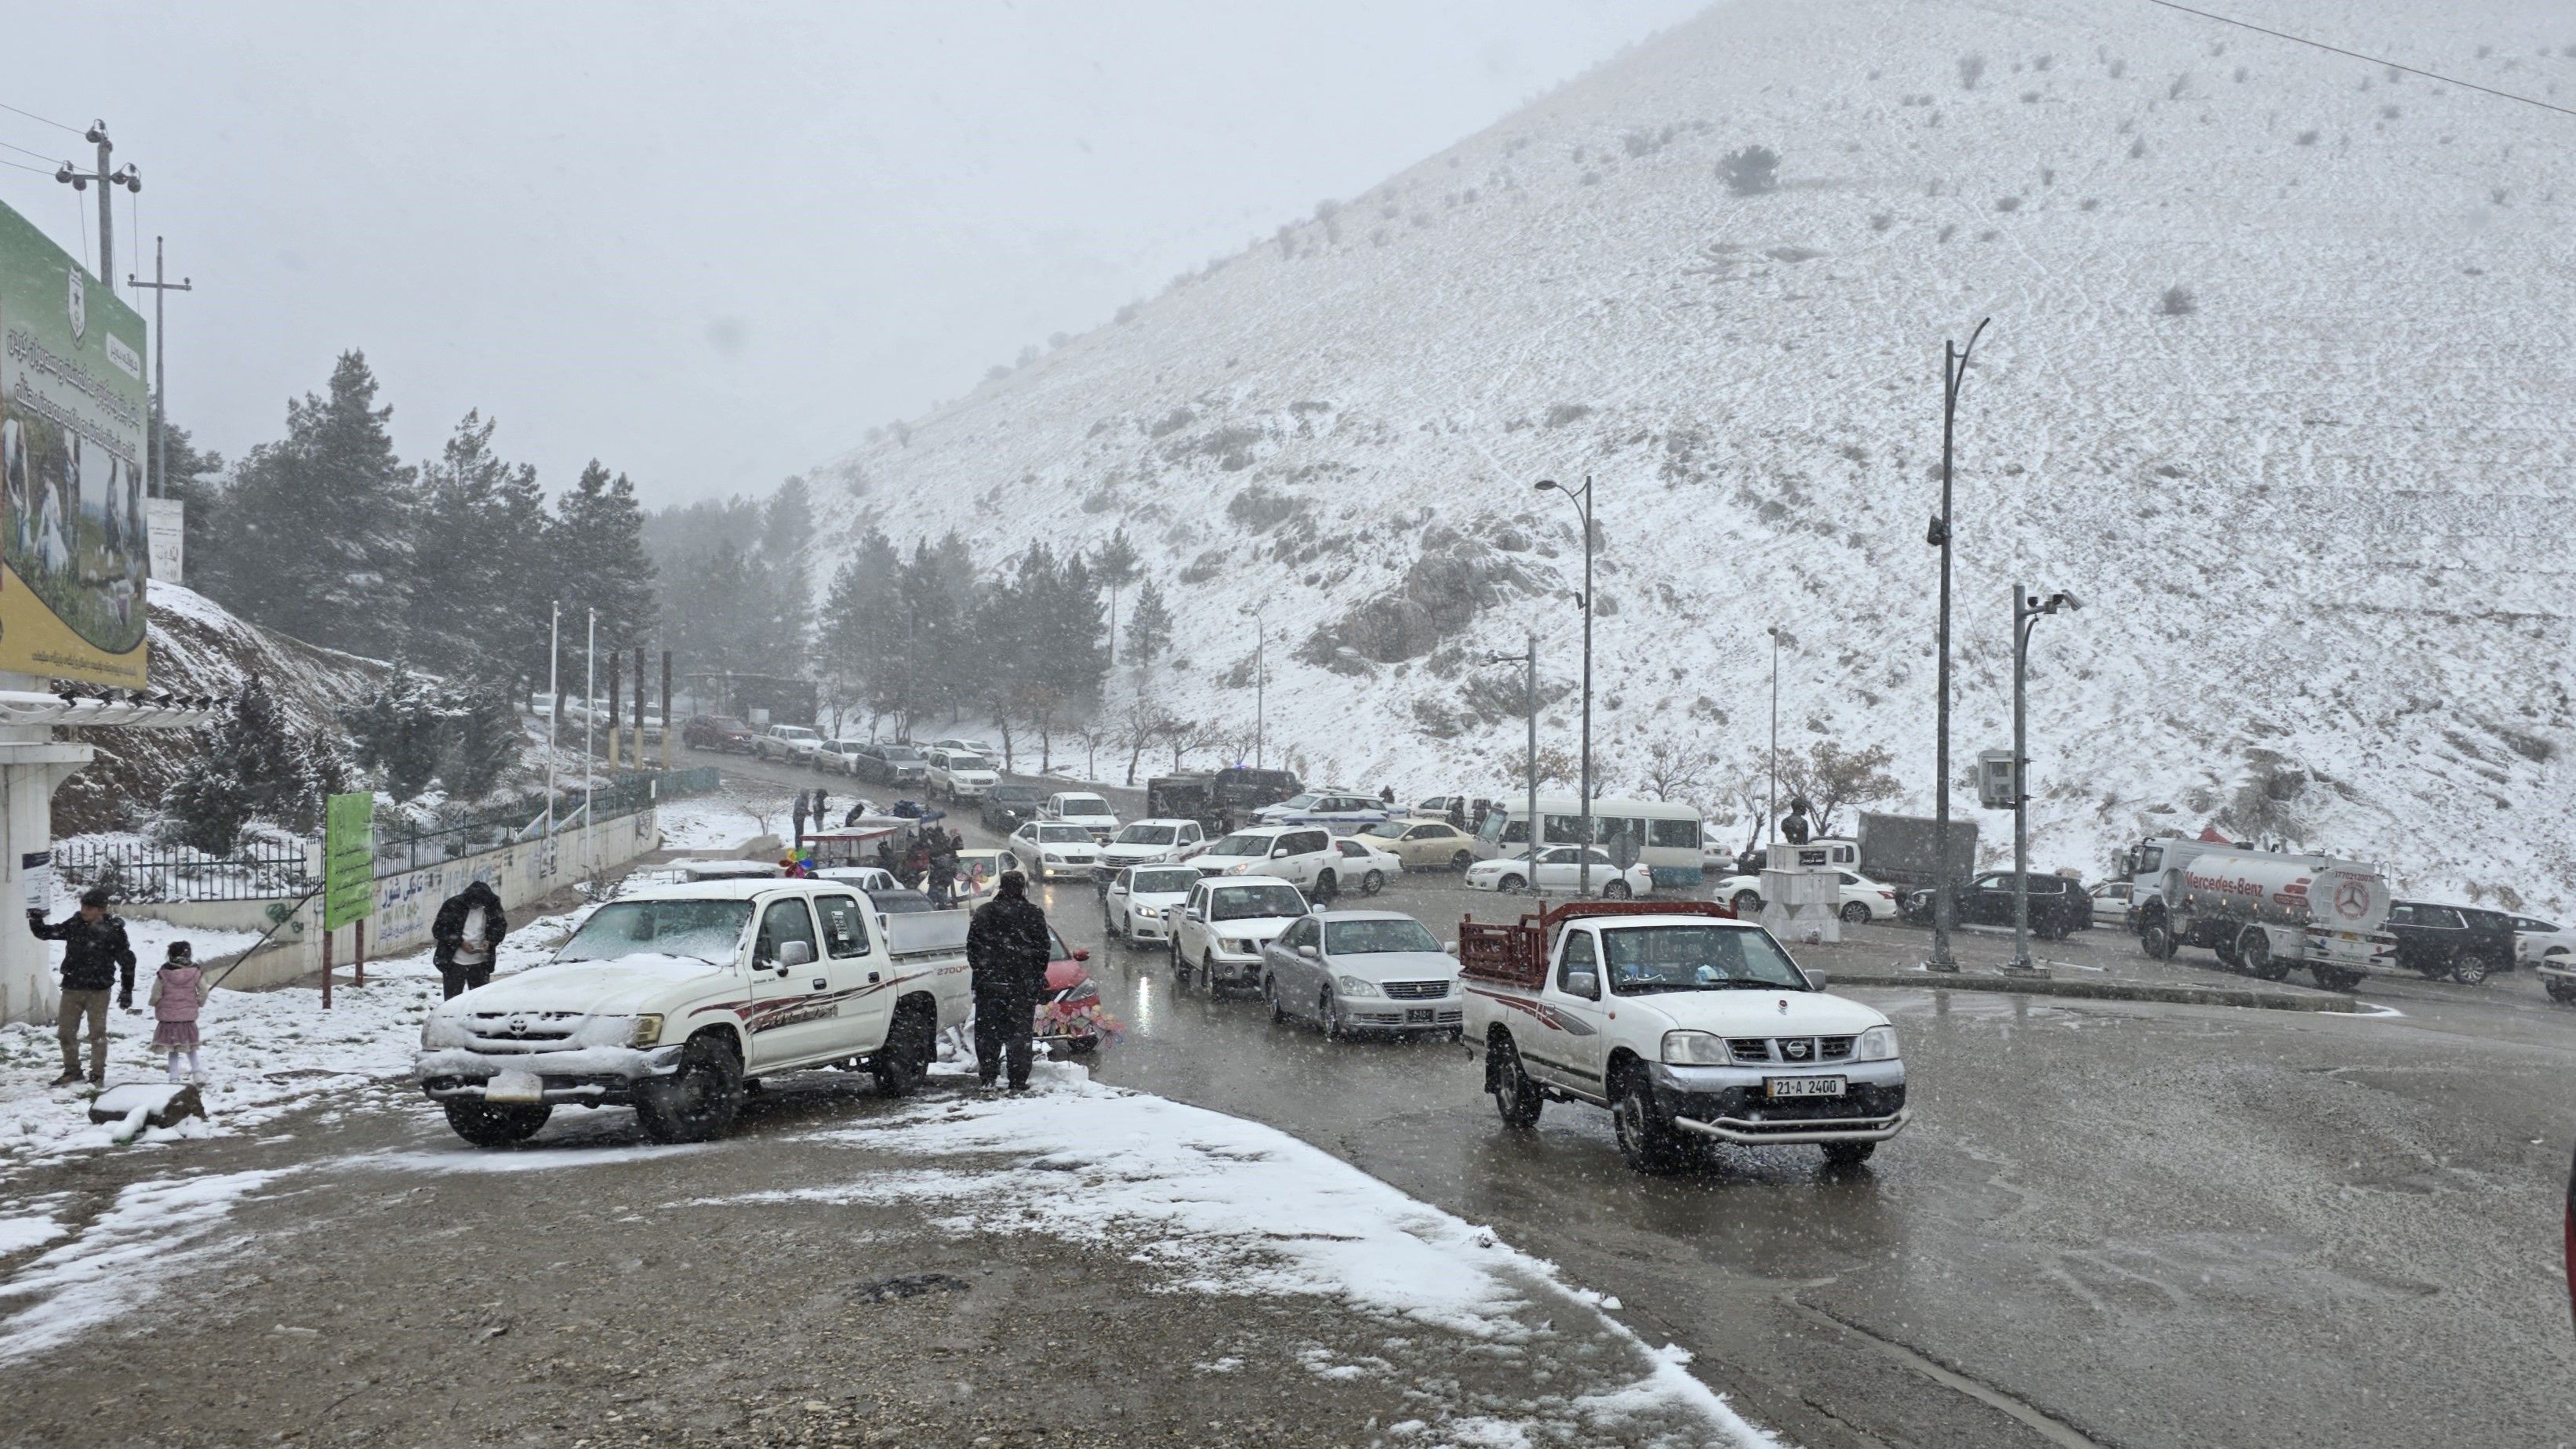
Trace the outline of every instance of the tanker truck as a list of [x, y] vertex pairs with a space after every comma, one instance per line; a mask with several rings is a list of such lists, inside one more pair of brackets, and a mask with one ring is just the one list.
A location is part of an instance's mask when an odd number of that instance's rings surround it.
[[2366, 975], [2394, 973], [2396, 941], [2384, 928], [2394, 893], [2379, 867], [2322, 856], [2211, 846], [2187, 852], [2165, 849], [2150, 867], [2143, 851], [2133, 852], [2140, 935], [2148, 955], [2168, 960], [2184, 945], [2209, 948], [2227, 965], [2266, 980], [2278, 980], [2303, 966], [2321, 988], [2348, 992]]

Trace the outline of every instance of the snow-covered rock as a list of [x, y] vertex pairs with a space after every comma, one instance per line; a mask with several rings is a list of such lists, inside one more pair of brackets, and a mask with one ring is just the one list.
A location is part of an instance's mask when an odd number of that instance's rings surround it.
[[[2561, 582], [2568, 570], [2570, 221], [2560, 116], [2169, 12], [2054, 0], [2015, 5], [1852, 0], [1717, 7], [1421, 164], [1178, 283], [1166, 295], [822, 469], [818, 587], [860, 527], [973, 537], [987, 559], [1036, 539], [1081, 547], [1125, 524], [1172, 597], [1178, 645], [1155, 685], [1182, 712], [1250, 724], [1248, 601], [1265, 601], [1273, 637], [1268, 737], [1301, 750], [1309, 776], [1406, 789], [1499, 788], [1517, 726], [1456, 727], [1460, 689], [1534, 627], [1552, 685], [1576, 673], [1581, 545], [1564, 499], [1531, 492], [1536, 479], [1598, 480], [1597, 729], [1607, 776], [1632, 781], [1649, 741], [1682, 736], [1751, 760], [1767, 728], [1770, 623], [1795, 635], [1782, 663], [1783, 744], [1887, 745], [1914, 809], [1931, 803], [1937, 477], [1942, 343], [1993, 317], [1966, 384], [1959, 436], [1956, 764], [2009, 739], [2009, 587], [2074, 590], [2086, 607], [2038, 627], [2031, 676], [2037, 862], [2099, 871], [2119, 842], [2276, 794], [2308, 843], [2392, 863], [2405, 888], [2576, 906]], [[2300, 7], [2301, 28], [2544, 98], [2561, 89], [2566, 26], [2505, 0], [2427, 7], [2353, 1]], [[1777, 191], [1733, 195], [1719, 161], [1752, 144], [1779, 152]], [[1548, 744], [1573, 745], [1573, 695], [1548, 708]]]

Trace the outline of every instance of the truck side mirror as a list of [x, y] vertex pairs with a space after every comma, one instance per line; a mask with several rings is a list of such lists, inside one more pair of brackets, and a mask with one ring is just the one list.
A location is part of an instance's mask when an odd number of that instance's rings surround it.
[[812, 943], [801, 940], [790, 940], [780, 944], [777, 962], [782, 970], [811, 964], [816, 957]]
[[1599, 999], [1599, 985], [1597, 972], [1590, 970], [1570, 970], [1562, 976], [1562, 988], [1568, 994], [1591, 1000]]
[[1812, 989], [1819, 991], [1825, 990], [1828, 984], [1828, 973], [1822, 969], [1809, 967], [1801, 968]]

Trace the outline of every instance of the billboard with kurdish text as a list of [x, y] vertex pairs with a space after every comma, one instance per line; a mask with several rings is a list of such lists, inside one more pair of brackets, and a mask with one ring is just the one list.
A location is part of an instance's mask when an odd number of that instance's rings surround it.
[[139, 313], [107, 291], [73, 258], [12, 209], [0, 205], [0, 669], [130, 687], [146, 684], [145, 603], [150, 554], [143, 471], [147, 401], [143, 373], [145, 327]]

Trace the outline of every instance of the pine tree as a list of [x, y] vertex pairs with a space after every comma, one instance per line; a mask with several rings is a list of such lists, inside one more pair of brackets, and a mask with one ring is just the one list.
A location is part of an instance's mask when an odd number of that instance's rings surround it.
[[1169, 648], [1172, 640], [1173, 620], [1158, 585], [1149, 579], [1142, 586], [1128, 624], [1125, 641], [1130, 659], [1141, 678], [1151, 667], [1153, 661]]
[[196, 449], [188, 430], [164, 420], [167, 496], [183, 504], [182, 551], [182, 585], [211, 596], [219, 591], [207, 585], [221, 583], [225, 560], [216, 539], [216, 522], [223, 495], [220, 478], [225, 462], [219, 453]]
[[437, 775], [448, 730], [447, 711], [428, 681], [419, 675], [401, 669], [363, 701], [340, 711], [341, 720], [357, 747], [359, 762], [367, 768], [382, 773], [385, 789], [398, 801], [409, 801], [422, 793]]
[[1136, 580], [1140, 572], [1140, 558], [1121, 525], [1101, 548], [1093, 566], [1093, 576], [1110, 591], [1108, 622], [1109, 655], [1108, 667], [1115, 668], [1118, 606], [1121, 591]]
[[318, 826], [321, 806], [319, 790], [330, 782], [310, 742], [294, 735], [263, 678], [249, 677], [218, 718], [195, 731], [201, 749], [165, 790], [163, 805], [181, 842], [213, 855], [230, 853], [243, 829], [254, 819], [266, 819], [306, 832]]
[[514, 702], [515, 685], [509, 681], [483, 680], [452, 687], [442, 705], [447, 731], [440, 753], [440, 776], [453, 796], [472, 799], [490, 794], [519, 760], [528, 742]]
[[412, 605], [412, 655], [426, 666], [449, 676], [506, 672], [522, 680], [542, 678], [550, 571], [547, 565], [544, 503], [532, 466], [506, 464], [490, 448], [494, 425], [470, 411], [444, 446], [441, 458], [420, 468], [422, 505], [414, 549], [420, 562]]
[[603, 650], [635, 647], [652, 641], [658, 620], [655, 567], [643, 544], [643, 516], [630, 481], [622, 473], [613, 477], [596, 458], [586, 465], [573, 489], [557, 501], [555, 519], [547, 530], [556, 595], [565, 602], [568, 636], [588, 641], [588, 609], [598, 611], [598, 643]]
[[855, 682], [857, 699], [869, 709], [872, 734], [877, 717], [898, 710], [905, 696], [905, 664], [902, 648], [905, 613], [900, 595], [902, 560], [883, 531], [871, 527], [862, 537], [855, 553], [836, 573], [820, 626], [819, 653], [845, 688]]
[[391, 407], [374, 407], [377, 384], [359, 351], [339, 358], [325, 398], [311, 395], [289, 404], [286, 439], [255, 448], [239, 469], [218, 516], [214, 550], [223, 557], [218, 600], [250, 620], [301, 639], [377, 658], [391, 658], [406, 638], [413, 571], [414, 474], [397, 460], [387, 428]]

